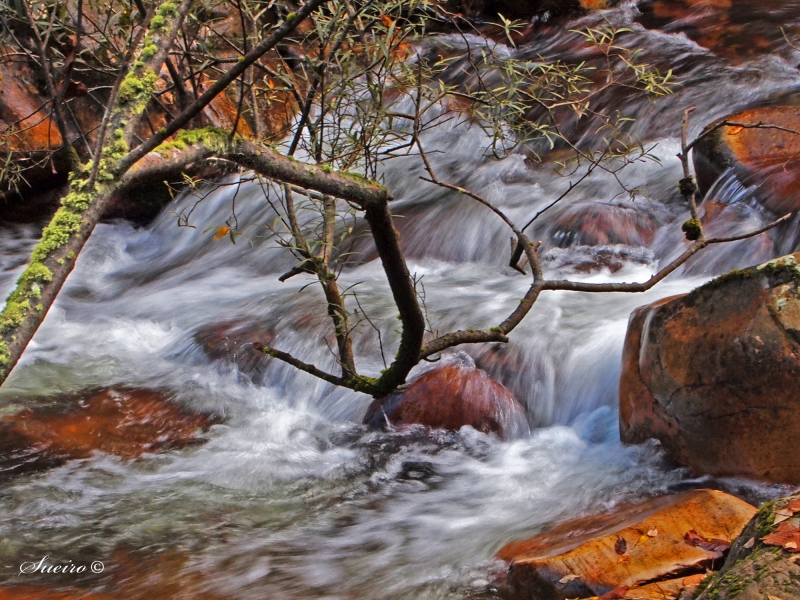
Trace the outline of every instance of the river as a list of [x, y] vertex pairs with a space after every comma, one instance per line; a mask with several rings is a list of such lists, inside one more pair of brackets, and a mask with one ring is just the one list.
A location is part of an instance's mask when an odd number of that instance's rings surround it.
[[[176, 217], [198, 200], [188, 193], [178, 198], [151, 225], [138, 229], [122, 221], [98, 226], [63, 291], [11, 378], [0, 391], [0, 411], [8, 413], [37, 400], [83, 389], [113, 386], [169, 390], [181, 405], [220, 416], [202, 445], [127, 460], [101, 452], [45, 472], [13, 477], [0, 490], [0, 580], [16, 583], [53, 583], [45, 576], [19, 579], [19, 563], [47, 555], [61, 561], [104, 561], [107, 572], [58, 581], [113, 594], [113, 568], [133, 570], [132, 579], [173, 576], [194, 586], [192, 594], [166, 593], [165, 597], [327, 599], [495, 598], [493, 582], [504, 566], [493, 558], [499, 547], [569, 517], [602, 511], [616, 504], [703, 485], [721, 487], [755, 501], [776, 495], [783, 489], [736, 480], [695, 479], [666, 463], [656, 443], [627, 448], [618, 441], [617, 394], [622, 346], [629, 313], [642, 304], [690, 290], [719, 273], [759, 262], [787, 249], [778, 237], [710, 250], [647, 293], [636, 295], [545, 292], [498, 361], [491, 347], [454, 353], [444, 360], [477, 361], [511, 389], [530, 413], [531, 435], [505, 442], [467, 428], [454, 433], [413, 428], [390, 432], [369, 432], [359, 423], [371, 398], [327, 385], [278, 363], [246, 374], [229, 362], [209, 360], [196, 334], [202, 327], [234, 319], [254, 319], [275, 333], [274, 346], [330, 368], [333, 362], [322, 338], [329, 333], [321, 293], [307, 276], [277, 281], [293, 262], [262, 226], [276, 218], [258, 185], [244, 182], [235, 199], [243, 236], [213, 240], [213, 230], [229, 219], [236, 185], [221, 187], [196, 206], [189, 227], [178, 227]], [[623, 43], [644, 48], [647, 58], [676, 72], [681, 86], [659, 101], [641, 99], [623, 108], [636, 121], [634, 134], [654, 144], [661, 162], [636, 163], [623, 176], [641, 192], [634, 201], [617, 193], [609, 175], [599, 172], [538, 221], [533, 239], [542, 239], [547, 274], [589, 281], [643, 281], [681, 248], [680, 223], [688, 217], [676, 188], [681, 172], [676, 156], [682, 110], [695, 105], [692, 132], [731, 111], [795, 92], [800, 82], [797, 53], [785, 43], [777, 26], [800, 23], [800, 2], [740, 15], [730, 8], [730, 37], [718, 36], [710, 50], [685, 32], [712, 35], [708, 21], [669, 15], [629, 2], [618, 9], [537, 30], [515, 53], [578, 60], [573, 30], [610, 20], [632, 28]], [[436, 329], [490, 327], [509, 312], [530, 281], [507, 267], [508, 233], [485, 207], [419, 180], [421, 166], [415, 157], [389, 161], [384, 169], [412, 272], [424, 278], [427, 310]], [[569, 184], [548, 165], [530, 165], [519, 155], [498, 163], [480, 153], [486, 141], [478, 127], [451, 122], [429, 133], [425, 144], [449, 150], [433, 157], [437, 170], [451, 181], [485, 195], [519, 222], [543, 207]], [[378, 260], [344, 271], [342, 283], [357, 286], [361, 303], [381, 329], [384, 344], [396, 342], [394, 310]], [[0, 231], [0, 293], [7, 294], [38, 234], [36, 227], [5, 224]], [[751, 192], [728, 176], [712, 193], [738, 211], [726, 231], [743, 231], [766, 221]], [[383, 369], [375, 335], [366, 328], [355, 349], [362, 373]], [[736, 33], [737, 17], [769, 41], [753, 53]], [[618, 231], [641, 231], [640, 241], [598, 239], [596, 221]]]

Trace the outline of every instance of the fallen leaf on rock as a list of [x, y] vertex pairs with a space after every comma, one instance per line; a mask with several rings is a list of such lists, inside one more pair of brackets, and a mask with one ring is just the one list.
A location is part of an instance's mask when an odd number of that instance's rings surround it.
[[598, 597], [598, 600], [618, 600], [622, 599], [629, 590], [629, 586], [622, 586], [608, 592]]
[[791, 552], [798, 552], [798, 547], [800, 544], [800, 528], [788, 522], [782, 522], [776, 531], [764, 537], [762, 540], [764, 544], [774, 546], [779, 546]]
[[778, 524], [791, 518], [794, 514], [794, 512], [785, 508], [781, 509], [775, 511], [775, 516], [773, 524]]
[[755, 539], [756, 538], [752, 537], [744, 544], [744, 548], [749, 549], [753, 547], [755, 543]]
[[731, 135], [738, 135], [744, 128], [741, 126], [735, 126], [730, 128], [728, 133]]
[[705, 578], [707, 574], [701, 573], [702, 574], [697, 574], [689, 576], [685, 578], [681, 582], [683, 586], [695, 586], [700, 584]]
[[624, 555], [620, 556], [617, 562], [618, 564], [621, 563], [625, 563], [630, 561], [631, 560], [631, 556], [629, 555]]
[[689, 530], [684, 537], [684, 541], [688, 546], [699, 547], [708, 551], [717, 554], [720, 558], [730, 547], [730, 542], [718, 539], [708, 539], [700, 535], [694, 530]]
[[637, 540], [637, 545], [639, 545], [647, 541], [649, 538], [646, 534], [642, 534], [638, 541]]
[[618, 537], [614, 546], [615, 552], [620, 555], [624, 555], [627, 550], [627, 543], [625, 539], [621, 537]]
[[767, 594], [769, 600], [783, 600], [783, 599], [770, 594]]
[[799, 498], [790, 502], [785, 508], [785, 510], [788, 510], [793, 512], [794, 513], [800, 512], [800, 498]]
[[653, 528], [647, 532], [647, 536], [650, 537], [657, 537], [659, 533], [657, 528]]
[[570, 574], [563, 577], [563, 578], [559, 580], [559, 583], [564, 584], [575, 579], [578, 579], [578, 575], [572, 574]]

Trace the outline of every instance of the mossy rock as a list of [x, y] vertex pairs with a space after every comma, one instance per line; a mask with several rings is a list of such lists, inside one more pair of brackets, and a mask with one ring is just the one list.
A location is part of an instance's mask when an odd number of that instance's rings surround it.
[[764, 504], [734, 543], [726, 560], [720, 571], [707, 579], [708, 584], [703, 587], [694, 600], [788, 600], [800, 600], [800, 565], [792, 559], [799, 556], [779, 547], [766, 545], [762, 542], [762, 538], [774, 529], [775, 511], [785, 506], [792, 500], [800, 499], [799, 494]]

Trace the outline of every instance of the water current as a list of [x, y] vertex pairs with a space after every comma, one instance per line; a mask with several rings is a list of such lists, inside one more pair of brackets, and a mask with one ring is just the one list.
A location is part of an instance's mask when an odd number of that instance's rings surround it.
[[[139, 229], [121, 221], [98, 226], [61, 295], [13, 375], [0, 392], [0, 411], [9, 414], [35, 399], [95, 387], [119, 386], [170, 390], [179, 404], [222, 418], [206, 435], [205, 444], [132, 461], [99, 452], [46, 472], [16, 477], [0, 488], [0, 579], [19, 583], [18, 564], [47, 555], [65, 561], [133, 562], [140, 578], [171, 569], [196, 582], [191, 597], [367, 599], [494, 597], [492, 581], [503, 566], [493, 558], [499, 547], [569, 517], [601, 511], [616, 504], [700, 485], [720, 486], [759, 500], [781, 491], [737, 480], [697, 480], [666, 463], [656, 443], [632, 448], [619, 443], [617, 411], [621, 350], [629, 314], [637, 306], [691, 289], [725, 270], [759, 262], [787, 249], [778, 237], [710, 250], [652, 290], [641, 295], [545, 293], [512, 337], [507, 351], [479, 347], [444, 359], [479, 362], [513, 391], [530, 413], [531, 434], [507, 443], [468, 428], [453, 433], [416, 428], [387, 432], [368, 431], [359, 423], [371, 398], [335, 388], [278, 363], [248, 374], [229, 362], [210, 360], [195, 336], [200, 328], [233, 319], [253, 319], [275, 332], [274, 346], [332, 369], [334, 365], [323, 337], [329, 334], [320, 290], [305, 275], [278, 282], [293, 260], [262, 227], [276, 218], [259, 185], [244, 182], [236, 197], [236, 214], [244, 232], [235, 245], [210, 232], [230, 218], [235, 185], [212, 192], [192, 213], [193, 228], [177, 226], [176, 215], [196, 204], [191, 193], [179, 197], [150, 225]], [[609, 20], [632, 28], [623, 43], [643, 48], [648, 60], [675, 71], [681, 84], [671, 96], [621, 107], [636, 120], [634, 133], [652, 144], [661, 162], [639, 162], [625, 172], [626, 183], [641, 189], [635, 201], [620, 195], [610, 176], [599, 172], [538, 221], [533, 239], [541, 239], [547, 274], [589, 281], [642, 281], [683, 248], [680, 224], [688, 215], [675, 186], [682, 173], [676, 157], [682, 110], [695, 105], [692, 133], [724, 114], [796, 91], [798, 53], [783, 42], [774, 13], [764, 8], [749, 22], [771, 42], [757, 53], [723, 53], [742, 41], [733, 34], [710, 50], [685, 32], [713, 26], [687, 17], [660, 17], [649, 4], [628, 3], [616, 10], [542, 28], [511, 54], [580, 59], [572, 30]], [[486, 208], [420, 180], [421, 164], [413, 157], [388, 162], [384, 174], [412, 271], [423, 277], [430, 322], [439, 329], [494, 326], [518, 301], [530, 281], [507, 267], [510, 236]], [[432, 156], [440, 177], [484, 194], [519, 222], [546, 205], [570, 183], [519, 155], [500, 162], [485, 156], [481, 129], [453, 121], [429, 133], [425, 144], [448, 150]], [[342, 285], [354, 285], [389, 348], [396, 340], [395, 313], [379, 261], [372, 259], [343, 273]], [[35, 227], [5, 225], [0, 232], [0, 293], [7, 293], [39, 234]], [[751, 192], [728, 175], [711, 193], [736, 209], [736, 219], [725, 222], [725, 231], [743, 231], [766, 221]], [[383, 367], [375, 336], [366, 328], [355, 349], [362, 372], [375, 373]], [[68, 580], [68, 584], [114, 593], [112, 580], [102, 574]], [[780, 23], [800, 23], [800, 2], [780, 2]], [[627, 232], [621, 239], [603, 233], [609, 229]]]

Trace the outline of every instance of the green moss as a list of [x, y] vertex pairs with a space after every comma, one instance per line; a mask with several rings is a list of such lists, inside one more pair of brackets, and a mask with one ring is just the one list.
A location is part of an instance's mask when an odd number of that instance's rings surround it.
[[[9, 350], [7, 344], [4, 340], [0, 340], [0, 364], [7, 366], [10, 362], [11, 358]], [[0, 374], [5, 376], [7, 369], [5, 368], [0, 369]]]
[[499, 327], [493, 327], [489, 329], [491, 330], [490, 331], [497, 333], [503, 333], [501, 328]]
[[297, 16], [298, 15], [294, 12], [290, 12], [287, 16], [285, 21], [290, 22], [294, 20]]
[[151, 69], [141, 66], [128, 73], [128, 74], [120, 85], [118, 97], [118, 104], [121, 106], [130, 106], [132, 111], [138, 114], [143, 112], [154, 90], [158, 75]]
[[44, 230], [40, 242], [36, 247], [31, 257], [33, 262], [41, 262], [54, 251], [66, 244], [69, 240], [71, 236], [79, 231], [82, 217], [66, 208], [62, 207], [55, 215], [49, 225]]
[[52, 272], [44, 265], [39, 262], [32, 262], [18, 279], [16, 287], [8, 298], [6, 305], [0, 315], [0, 332], [7, 332], [22, 323], [27, 315], [30, 308], [31, 300], [37, 300], [41, 298], [42, 285], [52, 280]]
[[75, 192], [73, 191], [63, 198], [62, 205], [74, 212], [81, 212], [87, 209], [93, 198], [92, 194], [81, 192]]
[[682, 228], [681, 228], [684, 233], [687, 240], [694, 241], [699, 239], [702, 235], [702, 225], [698, 219], [690, 219], [683, 223]]
[[165, 16], [158, 14], [152, 18], [151, 23], [151, 28], [156, 30], [161, 29], [165, 27], [167, 22]]
[[228, 142], [229, 136], [229, 132], [219, 128], [213, 127], [183, 130], [178, 133], [172, 141], [163, 143], [156, 148], [156, 151], [166, 155], [170, 149], [184, 150], [186, 147], [201, 143], [210, 149], [222, 149]]
[[156, 14], [165, 17], [169, 16], [173, 17], [177, 16], [178, 3], [166, 2], [159, 7]]

